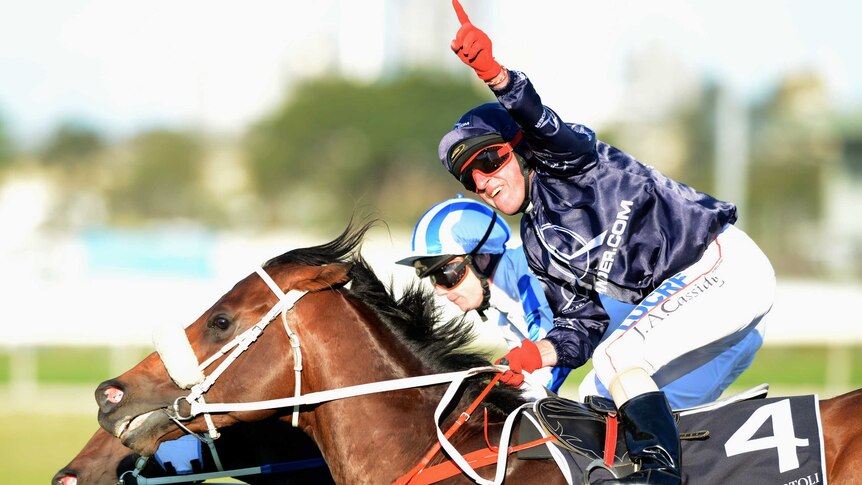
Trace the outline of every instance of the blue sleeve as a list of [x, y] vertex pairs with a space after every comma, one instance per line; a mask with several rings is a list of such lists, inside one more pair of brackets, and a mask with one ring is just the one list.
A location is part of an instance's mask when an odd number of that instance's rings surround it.
[[510, 70], [510, 84], [503, 90], [495, 92], [498, 100], [506, 109], [522, 129], [524, 138], [533, 155], [533, 160], [551, 173], [566, 175], [579, 172], [591, 167], [596, 162], [596, 136], [592, 130], [582, 125], [571, 125], [564, 123], [552, 109], [543, 105], [541, 99], [526, 75], [520, 72]]
[[[540, 283], [532, 273], [521, 275], [517, 282], [518, 290], [529, 334], [529, 340], [538, 341], [547, 337], [548, 332], [554, 329], [551, 312]], [[550, 380], [545, 384], [548, 389], [556, 393], [572, 369], [566, 366], [557, 365], [551, 369]]]
[[551, 327], [551, 321], [543, 322], [543, 305], [547, 305], [543, 296], [539, 293], [541, 290], [535, 277], [530, 274], [525, 274], [520, 277], [518, 281], [518, 289], [521, 303], [524, 313], [524, 318], [527, 325], [530, 340], [535, 341], [539, 340], [544, 336], [542, 330], [544, 327], [548, 331]]

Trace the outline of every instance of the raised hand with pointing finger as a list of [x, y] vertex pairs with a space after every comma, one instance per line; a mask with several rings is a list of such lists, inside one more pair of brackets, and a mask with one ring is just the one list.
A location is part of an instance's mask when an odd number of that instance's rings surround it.
[[501, 77], [500, 81], [505, 80], [505, 70], [494, 58], [492, 52], [492, 42], [485, 32], [472, 24], [463, 8], [458, 0], [453, 0], [452, 3], [461, 26], [451, 44], [451, 48], [462, 62], [474, 69], [479, 78], [492, 86], [499, 84], [494, 82]]

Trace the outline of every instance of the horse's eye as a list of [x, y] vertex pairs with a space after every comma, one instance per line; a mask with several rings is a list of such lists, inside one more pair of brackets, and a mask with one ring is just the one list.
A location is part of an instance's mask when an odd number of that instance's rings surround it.
[[218, 316], [214, 318], [209, 322], [209, 328], [216, 328], [220, 330], [226, 330], [231, 326], [231, 321], [227, 318], [223, 316]]

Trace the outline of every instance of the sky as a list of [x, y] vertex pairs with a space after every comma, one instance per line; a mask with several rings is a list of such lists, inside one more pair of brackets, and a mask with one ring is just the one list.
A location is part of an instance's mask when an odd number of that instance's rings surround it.
[[[16, 138], [39, 138], [63, 120], [80, 120], [119, 136], [156, 125], [196, 126], [217, 131], [238, 132], [284, 97], [289, 82], [304, 74], [327, 74], [326, 56], [335, 51], [350, 74], [367, 78], [379, 72], [390, 43], [407, 41], [392, 36], [393, 11], [436, 1], [449, 8], [448, 0], [321, 0], [306, 2], [279, 0], [222, 1], [32, 0], [26, 2], [0, 1], [0, 118]], [[545, 98], [567, 118], [570, 112], [587, 121], [604, 121], [624, 111], [633, 98], [625, 93], [625, 81], [633, 53], [654, 55], [659, 85], [664, 72], [719, 79], [744, 98], [756, 98], [786, 74], [814, 68], [826, 79], [834, 105], [842, 110], [862, 106], [862, 35], [856, 24], [862, 16], [862, 3], [845, 1], [759, 0], [755, 2], [694, 0], [585, 2], [565, 0], [463, 0], [475, 24], [486, 29], [494, 40], [495, 54], [504, 64], [527, 71]], [[457, 25], [453, 14], [428, 26], [427, 43], [436, 43], [444, 57]], [[447, 64], [450, 70], [458, 70], [454, 57]]]

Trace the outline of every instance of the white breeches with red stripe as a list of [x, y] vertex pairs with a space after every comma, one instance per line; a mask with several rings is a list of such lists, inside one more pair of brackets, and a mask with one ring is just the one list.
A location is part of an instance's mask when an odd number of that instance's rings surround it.
[[770, 262], [757, 245], [742, 231], [732, 226], [728, 226], [708, 247], [699, 261], [663, 282], [632, 311], [620, 327], [597, 347], [592, 358], [595, 371], [602, 384], [609, 386], [614, 377], [633, 369], [644, 369], [649, 376], [670, 365], [680, 376], [704, 363], [695, 358], [686, 359], [686, 355], [707, 347], [726, 348], [737, 342], [756, 326], [772, 306], [775, 289], [775, 275]]

